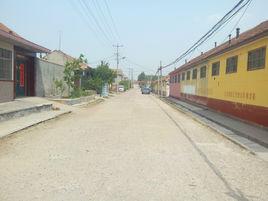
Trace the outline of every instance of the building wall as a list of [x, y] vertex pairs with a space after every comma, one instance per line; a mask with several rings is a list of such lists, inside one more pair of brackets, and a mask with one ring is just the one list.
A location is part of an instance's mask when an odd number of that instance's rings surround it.
[[[268, 127], [268, 51], [268, 37], [263, 38], [255, 41], [210, 59], [205, 63], [191, 68], [187, 70], [182, 70], [175, 73], [180, 73], [184, 72], [191, 71], [191, 79], [189, 80], [181, 81], [180, 86], [181, 91], [178, 98], [184, 99], [205, 105], [211, 108], [237, 117], [249, 121]], [[266, 47], [266, 58], [265, 67], [262, 69], [247, 71], [248, 63], [248, 52], [262, 47]], [[226, 74], [226, 59], [233, 56], [238, 56], [237, 72], [229, 74]], [[220, 74], [217, 76], [212, 76], [212, 63], [220, 61]], [[200, 79], [200, 68], [205, 65], [207, 65], [206, 78]], [[197, 67], [197, 80], [192, 80], [192, 70]], [[170, 96], [174, 96], [178, 93], [174, 93], [172, 87], [170, 90]]]
[[12, 79], [7, 81], [0, 80], [0, 102], [5, 102], [13, 100], [14, 96], [14, 46], [11, 44], [7, 43], [3, 41], [0, 41], [0, 47], [4, 49], [6, 49], [12, 51], [12, 67], [11, 65], [12, 71]]
[[46, 56], [48, 61], [50, 62], [64, 66], [67, 63], [65, 62], [69, 62], [73, 59], [70, 59], [70, 57], [68, 57], [62, 53], [57, 51], [54, 51], [52, 52]]
[[3, 102], [5, 102], [12, 101], [14, 96], [13, 92], [14, 90], [14, 85], [13, 81], [0, 81], [0, 103]]
[[[209, 71], [208, 80], [209, 92], [208, 97], [211, 98], [234, 102], [251, 105], [266, 107], [268, 107], [268, 43], [268, 37], [259, 40], [252, 43], [216, 57], [209, 61]], [[249, 51], [266, 46], [266, 61], [265, 68], [261, 69], [248, 71], [247, 69], [248, 53]], [[226, 67], [226, 58], [238, 55], [238, 65], [236, 73], [227, 74], [225, 73]], [[216, 62], [220, 60], [220, 76], [211, 76], [212, 63]]]
[[[36, 58], [35, 61], [35, 92], [36, 96], [44, 97], [44, 96], [48, 97], [55, 96], [59, 96], [60, 94], [56, 89], [55, 84], [55, 80], [63, 80], [64, 74], [63, 72], [65, 67], [42, 59]], [[65, 84], [65, 90], [63, 94], [63, 96], [67, 96], [68, 95], [67, 91], [67, 87]]]

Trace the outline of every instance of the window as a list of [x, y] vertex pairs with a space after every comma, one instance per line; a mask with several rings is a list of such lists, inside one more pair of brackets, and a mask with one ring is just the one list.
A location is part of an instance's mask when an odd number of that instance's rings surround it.
[[180, 74], [176, 75], [178, 76], [178, 83], [180, 83]]
[[212, 76], [218, 76], [220, 71], [220, 62], [216, 62], [212, 64]]
[[200, 78], [205, 78], [206, 76], [206, 66], [202, 66], [204, 67], [201, 67], [200, 72]]
[[183, 72], [182, 75], [182, 81], [186, 80], [185, 79], [185, 72]]
[[191, 71], [187, 71], [187, 80], [190, 80]]
[[175, 75], [175, 83], [177, 83], [177, 75]]
[[262, 47], [264, 48], [258, 48], [260, 49], [253, 50], [248, 53], [248, 65], [247, 69], [250, 70], [261, 69], [265, 67], [265, 61], [266, 51], [266, 47]]
[[197, 69], [193, 69], [192, 75], [192, 79], [196, 79], [197, 77]]
[[0, 48], [0, 80], [12, 80], [12, 53], [11, 51]]
[[234, 56], [234, 57], [227, 58], [226, 63], [226, 71], [227, 75], [229, 73], [233, 73], [237, 72], [237, 66], [238, 60], [238, 56]]

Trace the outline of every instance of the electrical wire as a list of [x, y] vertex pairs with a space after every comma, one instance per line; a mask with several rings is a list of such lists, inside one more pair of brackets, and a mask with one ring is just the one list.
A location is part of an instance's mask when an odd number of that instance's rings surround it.
[[107, 44], [105, 40], [104, 42], [104, 40], [100, 38], [100, 34], [98, 34], [96, 30], [92, 27], [92, 23], [90, 23], [88, 18], [87, 17], [83, 12], [83, 10], [81, 11], [79, 7], [71, 0], [72, 1], [68, 1], [70, 4], [73, 9], [74, 7], [74, 9], [80, 18], [85, 22], [86, 26], [90, 31], [91, 32], [94, 34], [100, 44], [104, 46], [110, 46], [108, 45]]
[[98, 20], [92, 11], [92, 10], [88, 3], [84, 0], [79, 0], [80, 4], [84, 6], [84, 7], [87, 11], [87, 12], [92, 18], [99, 30], [106, 39], [107, 41], [108, 42], [112, 45], [113, 44], [112, 40], [108, 36], [103, 29]]
[[[246, 7], [244, 11], [236, 23], [233, 27], [228, 35], [232, 33], [233, 32], [236, 27], [237, 29], [237, 27], [241, 20], [244, 16], [249, 7], [252, 2], [252, 0], [250, 0]], [[223, 41], [222, 43], [225, 42], [228, 37], [227, 35], [226, 37]]]
[[245, 0], [240, 0], [227, 14], [223, 16], [219, 22], [218, 22], [204, 35], [193, 45], [185, 52], [172, 62], [169, 64], [162, 67], [160, 68], [166, 68], [176, 63], [182, 59], [190, 53], [194, 51], [195, 49], [201, 45], [207, 40], [218, 30], [226, 23], [228, 23], [230, 19], [231, 19], [243, 8], [251, 2], [251, 0], [247, 0], [245, 3]]
[[108, 16], [109, 15], [114, 29], [117, 36], [119, 40], [120, 42], [121, 40], [121, 38], [119, 33], [115, 22], [112, 14], [108, 4], [107, 0], [103, 0], [105, 5], [108, 12]]
[[99, 17], [103, 23], [103, 25], [105, 25], [107, 31], [110, 32], [112, 37], [114, 41], [117, 41], [116, 35], [115, 35], [113, 30], [110, 25], [103, 11], [102, 7], [99, 2], [100, 1], [94, 0], [92, 0], [94, 6], [96, 11], [97, 11], [97, 13]]

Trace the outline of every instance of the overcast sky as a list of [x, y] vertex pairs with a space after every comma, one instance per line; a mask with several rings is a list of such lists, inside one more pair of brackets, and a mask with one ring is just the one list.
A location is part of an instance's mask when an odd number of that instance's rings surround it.
[[[13, 30], [25, 38], [52, 50], [59, 48], [59, 32], [62, 32], [62, 44], [61, 49], [68, 54], [73, 56], [77, 56], [81, 53], [85, 54], [89, 61], [94, 67], [99, 60], [106, 58], [112, 68], [117, 67], [114, 58], [115, 48], [111, 45], [119, 43], [125, 46], [120, 48], [121, 56], [126, 58], [120, 65], [127, 75], [129, 68], [134, 68], [135, 75], [142, 71], [149, 73], [154, 73], [161, 59], [165, 65], [172, 61], [204, 34], [228, 11], [239, 1], [237, 0], [224, 0], [220, 1], [212, 0], [187, 0], [189, 1], [178, 0], [106, 0], [117, 28], [117, 33], [112, 34], [110, 29], [115, 29], [111, 19], [105, 6], [104, 0], [95, 0], [95, 5], [93, 0], [86, 0], [106, 37], [104, 35], [94, 22], [92, 15], [88, 13], [83, 15], [83, 11], [78, 0], [0, 0], [0, 21]], [[242, 32], [268, 19], [268, 0], [254, 0], [239, 23]], [[197, 50], [192, 56], [198, 55], [201, 51], [205, 51], [214, 46], [214, 41], [221, 43], [228, 35], [235, 24], [243, 12], [241, 12], [234, 20], [213, 38]], [[103, 18], [99, 6], [105, 16], [106, 22]], [[165, 73], [172, 70], [175, 66], [166, 70]]]

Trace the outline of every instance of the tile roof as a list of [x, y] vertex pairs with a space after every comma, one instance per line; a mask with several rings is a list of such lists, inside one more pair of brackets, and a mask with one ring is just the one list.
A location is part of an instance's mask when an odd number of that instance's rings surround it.
[[198, 56], [186, 63], [181, 66], [175, 70], [171, 72], [170, 73], [170, 74], [183, 70], [193, 67], [193, 65], [197, 65], [214, 56], [216, 56], [223, 53], [231, 50], [240, 46], [248, 43], [251, 42], [257, 38], [263, 36], [267, 36], [268, 34], [268, 20], [263, 22], [257, 26], [247, 31], [240, 34], [238, 38], [235, 37], [231, 39], [231, 42], [228, 41]]
[[36, 53], [46, 53], [50, 52], [50, 50], [34, 43], [25, 39], [19, 35], [15, 32], [10, 29], [2, 23], [0, 23], [0, 39], [2, 39], [8, 42], [12, 43], [17, 46], [21, 47]]

